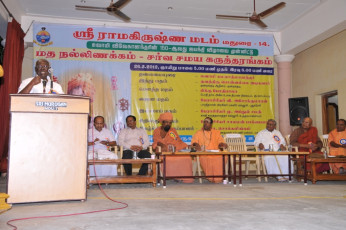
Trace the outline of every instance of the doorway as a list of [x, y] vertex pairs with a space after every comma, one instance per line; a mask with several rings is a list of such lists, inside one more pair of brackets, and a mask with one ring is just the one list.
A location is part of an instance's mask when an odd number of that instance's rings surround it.
[[336, 122], [339, 118], [338, 107], [338, 95], [337, 91], [332, 91], [322, 95], [322, 109], [323, 129], [323, 134], [327, 134], [331, 131], [336, 128]]

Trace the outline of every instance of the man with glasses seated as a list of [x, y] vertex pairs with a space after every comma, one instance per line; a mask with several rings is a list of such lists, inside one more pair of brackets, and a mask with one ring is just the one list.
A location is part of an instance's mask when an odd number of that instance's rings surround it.
[[[261, 151], [265, 150], [269, 151], [269, 145], [273, 145], [273, 151], [282, 151], [286, 150], [285, 146], [286, 144], [285, 140], [280, 131], [276, 130], [276, 121], [272, 119], [269, 119], [266, 124], [266, 129], [262, 130], [256, 135], [254, 144]], [[268, 175], [269, 174], [288, 174], [288, 156], [281, 156], [267, 155], [269, 156], [264, 156], [264, 160]], [[284, 177], [277, 177], [278, 181], [284, 181], [288, 180], [288, 176]], [[290, 169], [293, 170], [293, 168]]]
[[[227, 145], [221, 135], [220, 131], [212, 128], [213, 122], [212, 118], [206, 117], [203, 122], [203, 126], [201, 130], [197, 131], [194, 135], [191, 142], [194, 147], [195, 147], [197, 151], [214, 150], [219, 150], [227, 149]], [[220, 176], [223, 172], [222, 160], [222, 156], [204, 155], [206, 156], [200, 156], [200, 163], [202, 168], [206, 175], [216, 175]], [[209, 177], [211, 178], [207, 178], [210, 182], [217, 183], [221, 183], [224, 178], [215, 178]]]
[[39, 93], [60, 94], [64, 94], [62, 88], [58, 83], [54, 82], [51, 84], [52, 79], [49, 75], [50, 64], [49, 63], [46, 59], [41, 59], [36, 62], [35, 69], [37, 75], [34, 77], [23, 80], [18, 90], [19, 95], [20, 94]]

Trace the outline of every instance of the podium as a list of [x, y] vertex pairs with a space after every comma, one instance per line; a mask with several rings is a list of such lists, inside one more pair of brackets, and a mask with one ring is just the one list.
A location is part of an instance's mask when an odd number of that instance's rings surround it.
[[11, 117], [10, 126], [10, 142], [7, 195], [11, 196], [7, 199], [7, 203], [19, 203], [52, 201], [71, 200], [86, 200], [87, 150], [88, 118], [90, 101], [88, 97], [68, 95], [44, 94], [12, 94], [10, 97], [10, 113]]

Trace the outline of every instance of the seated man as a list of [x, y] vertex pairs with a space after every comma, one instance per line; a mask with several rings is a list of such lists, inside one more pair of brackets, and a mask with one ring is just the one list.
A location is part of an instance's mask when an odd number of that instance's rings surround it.
[[[202, 129], [196, 132], [193, 137], [191, 142], [193, 146], [195, 146], [196, 150], [199, 151], [210, 150], [227, 149], [227, 145], [221, 135], [220, 131], [212, 128], [213, 122], [212, 118], [206, 117], [204, 120]], [[206, 175], [222, 175], [223, 170], [222, 161], [222, 156], [204, 155], [206, 156], [200, 156], [200, 161], [202, 168]], [[210, 182], [218, 183], [222, 182], [222, 178], [207, 178]]]
[[[157, 153], [158, 149], [157, 146], [160, 146], [162, 152], [168, 152], [168, 145], [173, 145], [176, 149], [178, 151], [187, 147], [187, 145], [181, 139], [175, 129], [171, 127], [173, 120], [173, 114], [167, 112], [160, 115], [159, 119], [158, 119], [161, 124], [161, 127], [156, 128], [153, 133], [153, 148]], [[190, 156], [166, 156], [166, 176], [192, 176], [192, 160]], [[193, 183], [194, 179], [182, 179], [183, 182], [188, 183]]]
[[[108, 151], [108, 146], [116, 146], [116, 142], [114, 137], [110, 130], [104, 128], [104, 118], [101, 116], [96, 116], [94, 119], [94, 127], [88, 131], [88, 159], [117, 159], [117, 155], [113, 152]], [[95, 165], [96, 175], [100, 177], [105, 176], [117, 176], [117, 165]], [[90, 165], [89, 170], [90, 176], [95, 176], [94, 165]]]
[[[329, 155], [334, 156], [342, 156], [346, 157], [346, 131], [345, 129], [346, 125], [346, 121], [343, 119], [339, 119], [337, 122], [337, 128], [330, 132], [328, 137], [329, 149]], [[332, 169], [334, 173], [339, 174], [345, 174], [346, 172], [346, 164], [344, 163], [330, 163]]]
[[[127, 128], [123, 129], [120, 133], [118, 139], [118, 144], [124, 148], [123, 156], [122, 159], [132, 159], [135, 151], [138, 158], [150, 158], [151, 154], [146, 150], [149, 145], [149, 138], [145, 130], [140, 128], [136, 128], [136, 117], [132, 115], [128, 115], [126, 119]], [[138, 175], [146, 175], [148, 170], [148, 164], [143, 164], [140, 169]], [[132, 175], [132, 164], [124, 164], [125, 173], [128, 175]]]
[[36, 62], [35, 69], [37, 75], [34, 77], [25, 79], [21, 84], [18, 91], [19, 94], [38, 93], [62, 94], [64, 93], [61, 86], [57, 83], [56, 82], [52, 82], [53, 80], [48, 76], [49, 74], [50, 65], [48, 61], [45, 59], [41, 59]]
[[[306, 117], [303, 121], [302, 126], [294, 130], [290, 136], [290, 141], [291, 145], [296, 146], [298, 147], [298, 151], [303, 152], [311, 152], [308, 156], [308, 158], [312, 157], [313, 158], [323, 158], [323, 153], [319, 150], [322, 148], [323, 144], [318, 135], [318, 133], [317, 128], [312, 126], [312, 120], [310, 117]], [[330, 170], [328, 163], [322, 163], [320, 164], [316, 164], [316, 172], [319, 173]], [[307, 170], [310, 170], [310, 165], [308, 162], [307, 166]]]
[[[262, 130], [256, 135], [254, 143], [256, 147], [257, 147], [262, 151], [266, 149], [269, 150], [269, 145], [273, 145], [273, 151], [284, 151], [286, 143], [280, 131], [276, 130], [276, 121], [272, 119], [268, 119], [266, 126], [266, 129]], [[289, 170], [288, 163], [288, 156], [277, 156], [266, 155], [264, 158], [266, 168], [268, 174], [288, 174]], [[288, 180], [288, 176], [284, 177], [277, 177], [278, 181], [283, 181]]]

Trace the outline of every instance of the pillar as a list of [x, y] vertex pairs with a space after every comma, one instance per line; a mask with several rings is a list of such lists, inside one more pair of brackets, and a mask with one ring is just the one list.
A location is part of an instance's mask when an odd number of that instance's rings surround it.
[[279, 124], [280, 132], [285, 136], [292, 133], [292, 129], [290, 125], [289, 112], [289, 107], [288, 100], [291, 96], [291, 84], [292, 74], [291, 63], [294, 58], [294, 55], [278, 55], [274, 57], [277, 64], [278, 70], [278, 94], [279, 116]]

